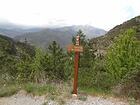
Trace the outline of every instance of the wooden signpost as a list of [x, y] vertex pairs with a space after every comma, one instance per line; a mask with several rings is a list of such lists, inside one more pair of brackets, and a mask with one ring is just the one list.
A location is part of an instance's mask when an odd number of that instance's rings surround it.
[[79, 60], [80, 52], [83, 52], [83, 48], [84, 47], [80, 46], [80, 37], [78, 34], [76, 37], [76, 45], [70, 45], [67, 47], [68, 51], [69, 52], [74, 51], [75, 52], [74, 65], [74, 77], [73, 90], [73, 94], [77, 96], [77, 92], [78, 82], [78, 72], [79, 64]]

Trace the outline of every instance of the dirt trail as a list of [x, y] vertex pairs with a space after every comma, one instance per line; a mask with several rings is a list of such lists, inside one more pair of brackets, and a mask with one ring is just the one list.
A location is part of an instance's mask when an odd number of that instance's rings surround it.
[[41, 96], [38, 96], [34, 97], [30, 95], [18, 93], [19, 94], [14, 95], [10, 97], [8, 97], [0, 98], [0, 105], [42, 105], [45, 101], [45, 97]]
[[86, 101], [79, 100], [75, 99], [74, 100], [72, 99], [69, 100], [67, 104], [68, 105], [129, 105], [127, 102], [118, 100], [118, 99], [111, 98], [109, 99], [106, 98], [106, 99], [102, 97], [96, 97], [88, 96], [86, 100]]
[[[52, 100], [46, 100], [48, 99], [44, 97], [46, 96], [37, 96], [33, 97], [32, 95], [26, 94], [24, 93], [23, 95], [23, 92], [20, 92], [15, 95], [8, 97], [0, 98], [0, 105], [63, 105], [59, 103]], [[87, 100], [75, 98], [66, 99], [66, 101], [64, 105], [129, 105], [126, 101], [122, 101], [118, 99], [110, 98], [97, 97], [87, 96], [86, 99]]]

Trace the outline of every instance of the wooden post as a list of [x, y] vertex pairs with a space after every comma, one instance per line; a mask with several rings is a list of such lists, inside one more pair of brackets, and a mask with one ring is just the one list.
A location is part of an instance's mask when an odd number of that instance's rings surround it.
[[73, 89], [73, 95], [76, 96], [77, 96], [77, 92], [78, 82], [78, 74], [79, 62], [80, 52], [83, 52], [83, 48], [84, 47], [80, 46], [80, 37], [78, 34], [76, 37], [76, 45], [69, 45], [67, 49], [68, 49], [68, 52], [73, 51], [75, 52], [74, 65], [74, 76]]
[[78, 82], [78, 75], [79, 61], [79, 55], [80, 53], [79, 52], [75, 52], [75, 56], [74, 65], [74, 79], [73, 90], [73, 94], [76, 94], [77, 96], [77, 92]]
[[[75, 51], [75, 55], [74, 66], [74, 79], [73, 90], [73, 94], [76, 94], [77, 95], [78, 79], [78, 75], [79, 61], [79, 57], [80, 53], [77, 51]], [[76, 46], [79, 46], [80, 44], [80, 36], [78, 34], [76, 37]]]

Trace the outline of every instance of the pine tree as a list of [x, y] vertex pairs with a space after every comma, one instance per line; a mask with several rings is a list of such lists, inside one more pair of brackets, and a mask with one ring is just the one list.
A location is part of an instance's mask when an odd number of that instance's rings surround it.
[[[86, 39], [86, 35], [80, 30], [77, 32], [77, 35], [81, 36], [80, 37], [80, 45], [83, 46], [84, 51], [81, 53], [80, 54], [79, 69], [79, 85], [83, 86], [88, 85], [88, 86], [93, 84], [93, 82], [94, 70], [92, 69], [94, 65], [93, 66], [94, 58], [95, 58], [92, 45], [94, 45], [89, 41], [91, 40]], [[76, 39], [77, 38], [73, 37], [72, 42], [75, 44]]]
[[41, 49], [37, 49], [36, 47], [36, 51], [34, 52], [36, 52], [34, 57], [32, 63], [30, 64], [31, 70], [30, 78], [36, 81], [37, 82], [43, 82], [42, 78], [43, 79], [44, 79], [43, 76], [44, 76], [43, 73], [43, 69], [42, 62], [44, 55], [42, 50]]
[[[77, 33], [78, 36], [79, 34], [80, 38], [80, 45], [83, 46], [84, 50], [81, 54], [80, 57], [80, 64], [79, 62], [80, 67], [82, 67], [85, 68], [83, 67], [87, 68], [92, 66], [92, 64], [91, 64], [94, 59], [95, 56], [94, 55], [93, 49], [92, 45], [93, 45], [89, 39], [86, 39], [86, 35], [81, 31], [83, 30], [79, 30]], [[76, 37], [73, 37], [72, 40], [73, 44], [77, 43], [74, 41], [76, 41]]]
[[16, 64], [17, 74], [16, 72], [17, 76], [16, 74], [16, 80], [20, 81], [18, 82], [24, 81], [24, 82], [29, 80], [31, 78], [29, 78], [31, 73], [31, 69], [30, 64], [32, 63], [32, 59], [31, 59], [30, 55], [26, 54], [27, 53], [22, 52], [22, 55], [19, 55], [22, 57], [18, 58], [18, 60]]
[[53, 78], [62, 79], [64, 78], [64, 58], [65, 54], [63, 52], [62, 48], [60, 48], [60, 46], [55, 42], [57, 41], [53, 41], [51, 45], [50, 44], [48, 48], [49, 58], [49, 68], [51, 71], [51, 75]]

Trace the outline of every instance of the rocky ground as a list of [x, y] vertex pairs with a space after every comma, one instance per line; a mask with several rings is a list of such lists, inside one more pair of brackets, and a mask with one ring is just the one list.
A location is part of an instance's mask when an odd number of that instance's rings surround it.
[[102, 97], [96, 97], [88, 96], [86, 100], [84, 101], [85, 100], [71, 99], [67, 102], [67, 105], [129, 105], [127, 102], [116, 99], [110, 98], [111, 99], [106, 99]]
[[129, 103], [127, 101], [113, 98], [109, 97], [111, 98], [106, 98], [99, 96], [101, 97], [97, 96], [86, 96], [74, 97], [68, 98], [64, 97], [64, 100], [59, 102], [54, 100], [49, 99], [45, 96], [34, 96], [26, 93], [26, 92], [21, 91], [15, 95], [8, 97], [6, 97], [0, 98], [0, 105], [129, 105]]

